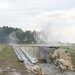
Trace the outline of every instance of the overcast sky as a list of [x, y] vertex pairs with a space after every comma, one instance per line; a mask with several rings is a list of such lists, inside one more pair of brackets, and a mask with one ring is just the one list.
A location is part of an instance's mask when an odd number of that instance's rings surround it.
[[21, 28], [24, 30], [36, 30], [40, 31], [41, 30], [45, 30], [46, 32], [50, 32], [51, 35], [52, 33], [52, 39], [53, 37], [55, 41], [58, 37], [58, 40], [65, 42], [75, 42], [75, 0], [0, 0], [0, 25], [1, 27], [5, 25], [6, 26], [16, 27]]

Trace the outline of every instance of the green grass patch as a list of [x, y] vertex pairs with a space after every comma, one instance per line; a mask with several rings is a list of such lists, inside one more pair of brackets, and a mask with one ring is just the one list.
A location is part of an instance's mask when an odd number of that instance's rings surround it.
[[70, 47], [68, 46], [60, 46], [60, 48], [62, 48], [69, 52], [70, 51], [71, 51]]
[[[25, 65], [21, 62], [19, 61], [14, 51], [11, 46], [7, 45], [4, 45], [4, 47], [2, 51], [0, 51], [0, 67], [6, 69], [4, 68], [10, 67], [10, 70], [8, 71], [11, 71], [11, 68], [16, 69], [17, 72], [21, 73], [21, 75], [27, 75]], [[5, 71], [4, 70], [3, 74], [0, 74], [1, 75], [9, 75], [4, 73], [8, 73]]]

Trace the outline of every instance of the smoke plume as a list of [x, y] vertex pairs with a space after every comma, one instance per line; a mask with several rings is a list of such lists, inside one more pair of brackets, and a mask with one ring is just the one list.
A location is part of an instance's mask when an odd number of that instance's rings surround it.
[[16, 32], [11, 32], [13, 33], [9, 34], [9, 39], [8, 43], [11, 44], [17, 44], [19, 41], [16, 36]]

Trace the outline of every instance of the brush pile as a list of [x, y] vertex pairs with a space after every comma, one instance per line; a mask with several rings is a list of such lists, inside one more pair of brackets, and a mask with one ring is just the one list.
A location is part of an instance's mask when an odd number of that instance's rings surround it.
[[56, 65], [58, 69], [65, 70], [74, 70], [72, 64], [70, 56], [70, 52], [69, 54], [66, 50], [59, 48], [58, 49], [52, 48], [50, 51], [50, 61], [51, 65], [52, 63]]

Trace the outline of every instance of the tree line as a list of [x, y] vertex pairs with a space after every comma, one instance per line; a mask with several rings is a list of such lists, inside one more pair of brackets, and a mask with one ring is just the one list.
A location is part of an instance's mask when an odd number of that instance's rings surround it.
[[5, 26], [1, 27], [0, 28], [0, 43], [3, 44], [30, 44], [34, 43], [35, 44], [40, 43], [44, 43], [44, 38], [43, 40], [44, 35], [42, 34], [40, 33], [42, 32], [34, 31], [36, 30], [32, 31], [28, 30], [24, 31], [22, 29], [16, 28]]

